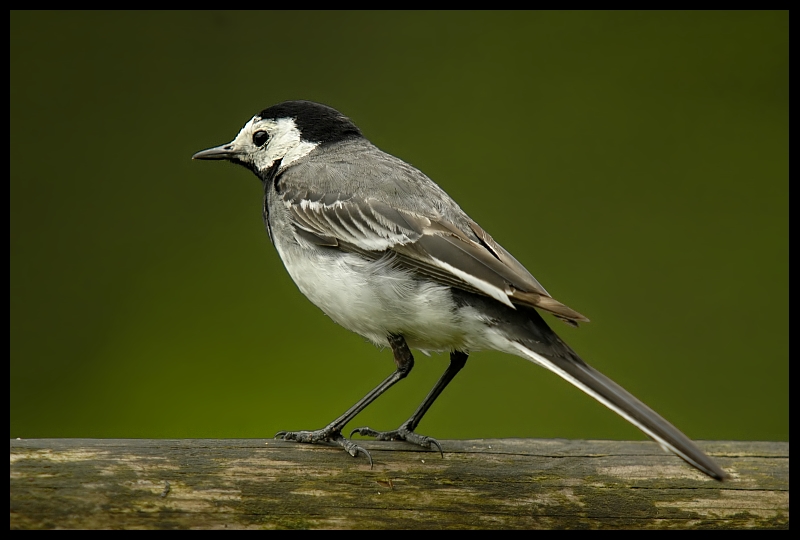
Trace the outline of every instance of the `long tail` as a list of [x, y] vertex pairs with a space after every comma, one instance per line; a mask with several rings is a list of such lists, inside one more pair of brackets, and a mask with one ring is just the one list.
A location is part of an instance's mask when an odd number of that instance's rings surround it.
[[728, 476], [715, 462], [704, 453], [685, 435], [642, 402], [610, 379], [587, 364], [562, 342], [561, 343], [571, 355], [552, 355], [544, 356], [520, 342], [511, 340], [511, 344], [518, 352], [517, 354], [555, 373], [582, 390], [636, 426], [653, 439], [664, 449], [672, 452], [702, 472], [720, 481], [725, 480]]

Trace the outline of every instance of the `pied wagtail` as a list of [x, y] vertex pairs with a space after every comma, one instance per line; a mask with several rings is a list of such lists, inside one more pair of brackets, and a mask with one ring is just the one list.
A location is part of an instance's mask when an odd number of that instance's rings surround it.
[[419, 170], [372, 145], [350, 119], [330, 107], [308, 101], [288, 101], [265, 109], [252, 118], [230, 143], [198, 152], [192, 159], [226, 160], [249, 168], [264, 185], [263, 216], [267, 230], [286, 268], [301, 292], [335, 322], [381, 347], [391, 347], [397, 369], [368, 394], [326, 427], [315, 431], [282, 431], [276, 437], [307, 443], [327, 441], [338, 444], [354, 456], [370, 453], [342, 435], [341, 430], [363, 409], [412, 370], [414, 360], [410, 349], [451, 352], [448, 368], [416, 411], [396, 430], [381, 433], [365, 426], [351, 431], [380, 440], [404, 440], [441, 451], [438, 441], [414, 432], [430, 406], [466, 363], [469, 353], [486, 348], [517, 355], [559, 375], [632, 423], [662, 446], [712, 478], [723, 480], [728, 475], [685, 435], [621, 387], [588, 365], [550, 329], [536, 309], [542, 310], [573, 326], [589, 319], [551, 297], [541, 284], [508, 252], [462, 210], [451, 197]]

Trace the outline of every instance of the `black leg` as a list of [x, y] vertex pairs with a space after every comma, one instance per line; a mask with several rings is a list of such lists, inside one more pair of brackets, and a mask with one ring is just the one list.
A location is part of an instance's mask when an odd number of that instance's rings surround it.
[[[306, 443], [330, 442], [341, 446], [354, 457], [361, 453], [367, 457], [372, 467], [372, 456], [364, 449], [342, 436], [341, 429], [366, 407], [397, 382], [406, 377], [413, 367], [414, 360], [410, 350], [402, 336], [390, 335], [388, 339], [393, 352], [394, 358], [397, 368], [393, 373], [343, 414], [324, 428], [313, 431], [280, 431], [274, 437]], [[419, 415], [420, 419], [427, 408], [426, 406]]]
[[425, 414], [444, 389], [464, 366], [468, 358], [468, 354], [458, 351], [451, 352], [449, 366], [417, 409], [408, 420], [403, 423], [400, 427], [393, 431], [379, 432], [367, 427], [355, 428], [350, 435], [357, 432], [361, 435], [374, 437], [378, 440], [403, 440], [414, 443], [425, 448], [437, 447], [443, 456], [440, 444], [433, 438], [414, 433], [414, 431]]

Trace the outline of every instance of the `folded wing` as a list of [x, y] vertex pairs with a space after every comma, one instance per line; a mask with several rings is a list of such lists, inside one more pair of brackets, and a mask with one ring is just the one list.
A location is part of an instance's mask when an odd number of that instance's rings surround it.
[[535, 278], [509, 253], [498, 244], [481, 227], [469, 220], [470, 231], [464, 231], [448, 221], [421, 215], [410, 211], [397, 209], [371, 198], [362, 198], [340, 193], [317, 193], [304, 189], [282, 192], [282, 200], [289, 213], [293, 228], [298, 238], [314, 244], [356, 253], [371, 259], [382, 258], [388, 250], [394, 252], [396, 264], [443, 284], [488, 296], [513, 308], [515, 304], [530, 306], [548, 311], [569, 324], [576, 325], [578, 321], [589, 321], [586, 317], [553, 299]]

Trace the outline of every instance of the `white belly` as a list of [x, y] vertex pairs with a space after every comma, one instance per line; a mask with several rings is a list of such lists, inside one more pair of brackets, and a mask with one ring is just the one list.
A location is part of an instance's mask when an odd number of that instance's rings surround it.
[[324, 249], [313, 251], [276, 239], [275, 244], [287, 270], [303, 294], [338, 324], [366, 338], [378, 346], [388, 346], [387, 338], [389, 334], [402, 335], [410, 347], [428, 351], [473, 350], [480, 347], [474, 339], [485, 331], [485, 325], [465, 311], [457, 309], [448, 287], [413, 279], [409, 273], [392, 267], [390, 258], [385, 258], [375, 261], [369, 261], [356, 254]]

